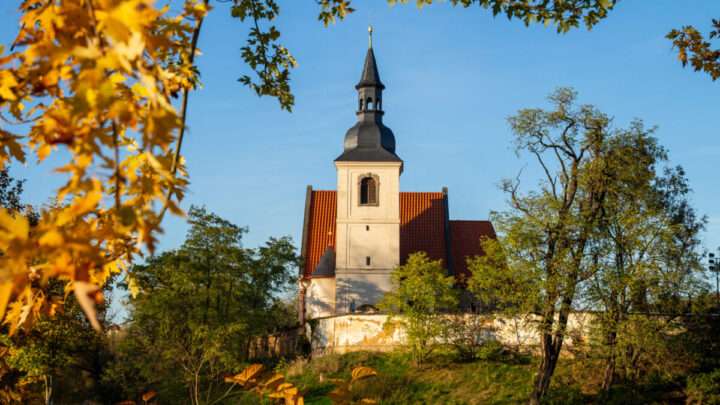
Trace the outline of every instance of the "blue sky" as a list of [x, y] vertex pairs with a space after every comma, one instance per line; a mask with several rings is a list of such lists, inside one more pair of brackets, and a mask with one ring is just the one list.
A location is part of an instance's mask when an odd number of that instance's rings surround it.
[[[278, 24], [286, 45], [300, 62], [291, 79], [297, 102], [293, 113], [282, 112], [274, 99], [259, 99], [235, 80], [248, 71], [238, 56], [249, 26], [229, 17], [229, 5], [215, 2], [200, 40], [203, 55], [199, 60], [203, 86], [190, 100], [189, 132], [183, 149], [191, 177], [190, 191], [183, 205], [200, 204], [238, 224], [250, 226], [246, 246], [256, 246], [271, 236], [291, 235], [299, 245], [306, 184], [319, 189], [335, 189], [334, 158], [340, 154], [345, 131], [355, 123], [355, 90], [367, 45], [367, 24], [375, 26], [375, 49], [381, 77], [387, 88], [384, 95], [385, 122], [396, 134], [398, 154], [406, 161], [400, 187], [406, 191], [439, 191], [444, 185], [450, 188], [450, 216], [459, 219], [485, 219], [491, 210], [506, 209], [506, 197], [497, 187], [502, 178], [513, 177], [525, 166], [525, 184], [533, 185], [533, 163], [513, 153], [507, 117], [524, 107], [546, 106], [545, 97], [557, 86], [571, 86], [579, 91], [581, 101], [593, 104], [614, 117], [617, 125], [624, 126], [635, 117], [658, 127], [657, 136], [669, 150], [672, 164], [684, 165], [694, 191], [694, 205], [711, 219], [705, 238], [708, 247], [720, 246], [720, 182], [717, 175], [720, 159], [720, 82], [712, 82], [708, 76], [682, 68], [664, 35], [672, 28], [691, 23], [706, 33], [712, 17], [720, 17], [720, 1], [685, 0], [621, 1], [610, 17], [589, 32], [583, 29], [559, 36], [552, 27], [534, 26], [527, 29], [521, 22], [498, 18], [479, 8], [461, 9], [441, 3], [418, 10], [413, 4], [391, 7], [383, 1], [355, 1], [357, 12], [327, 29], [318, 22], [316, 2], [284, 0]], [[61, 182], [48, 165], [35, 166], [13, 167], [14, 176], [27, 179], [25, 200], [37, 204], [47, 201]], [[0, 43], [10, 44], [17, 28], [16, 2], [3, 1], [0, 7]], [[182, 242], [187, 228], [181, 218], [169, 218], [160, 248], [174, 248]]]

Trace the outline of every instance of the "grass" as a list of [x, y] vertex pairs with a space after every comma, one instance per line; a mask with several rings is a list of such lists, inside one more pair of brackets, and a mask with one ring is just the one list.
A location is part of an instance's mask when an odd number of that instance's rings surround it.
[[[301, 359], [280, 365], [280, 371], [287, 375], [289, 380], [298, 386], [304, 394], [306, 405], [328, 405], [332, 403], [328, 395], [336, 386], [338, 379], [348, 381], [353, 368], [360, 365], [374, 368], [378, 373], [377, 377], [357, 382], [351, 387], [352, 401], [359, 401], [363, 398], [375, 399], [381, 404], [519, 404], [526, 403], [531, 390], [531, 383], [537, 361], [531, 357], [515, 355], [506, 352], [485, 354], [481, 359], [469, 362], [457, 362], [451, 352], [437, 352], [428, 362], [420, 366], [413, 366], [408, 355], [401, 352], [385, 353], [356, 352], [341, 355], [331, 354], [309, 360]], [[577, 361], [564, 359], [559, 363], [546, 403], [551, 404], [646, 404], [651, 403], [664, 404], [683, 403], [676, 386], [665, 381], [643, 386], [616, 386], [607, 398], [600, 398], [597, 391], [600, 383], [600, 367]]]

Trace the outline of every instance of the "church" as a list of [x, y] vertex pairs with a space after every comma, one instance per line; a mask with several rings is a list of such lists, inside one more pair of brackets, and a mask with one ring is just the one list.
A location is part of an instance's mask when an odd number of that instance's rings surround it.
[[385, 87], [381, 81], [372, 45], [372, 32], [370, 28], [370, 41], [359, 83], [355, 87], [357, 91], [357, 122], [346, 132], [342, 153], [334, 161], [337, 177], [337, 190], [314, 190], [311, 185], [307, 187], [301, 253], [303, 264], [301, 268], [301, 320], [312, 319], [358, 312], [363, 313], [376, 311], [375, 306], [385, 292], [392, 288], [391, 275], [394, 268], [405, 263], [410, 254], [424, 251], [432, 260], [441, 260], [448, 273], [459, 278], [468, 274], [465, 258], [482, 254], [480, 237], [496, 237], [490, 221], [476, 220], [450, 220], [447, 188], [432, 192], [412, 192], [400, 191], [400, 179], [404, 164], [397, 151], [395, 137], [391, 129], [384, 125], [383, 94]]

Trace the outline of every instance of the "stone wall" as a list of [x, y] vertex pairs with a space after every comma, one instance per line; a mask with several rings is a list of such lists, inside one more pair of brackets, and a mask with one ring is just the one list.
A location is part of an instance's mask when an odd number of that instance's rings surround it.
[[[406, 337], [402, 324], [396, 320], [387, 323], [388, 315], [360, 315], [348, 314], [313, 320], [309, 324], [308, 332], [311, 336], [311, 346], [314, 354], [334, 353], [343, 353], [362, 350], [379, 351], [388, 351], [403, 345]], [[481, 317], [479, 321], [483, 323], [482, 339], [495, 339], [505, 346], [530, 350], [538, 346], [539, 338], [536, 327], [537, 317], [531, 316], [519, 318], [491, 317], [484, 315], [465, 315], [465, 317]], [[563, 344], [568, 349], [587, 340], [590, 332], [590, 322], [593, 316], [591, 313], [572, 313], [568, 322], [568, 335]]]

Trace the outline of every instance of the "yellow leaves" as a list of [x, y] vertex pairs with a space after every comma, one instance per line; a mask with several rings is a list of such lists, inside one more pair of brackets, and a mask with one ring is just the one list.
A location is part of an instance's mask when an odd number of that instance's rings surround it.
[[3, 321], [8, 302], [13, 289], [13, 282], [10, 280], [0, 281], [0, 323]]
[[269, 389], [273, 390], [275, 389], [280, 385], [284, 383], [284, 376], [281, 374], [276, 374], [271, 377], [265, 382], [263, 384], [263, 388], [265, 389]]
[[276, 387], [275, 391], [268, 394], [268, 397], [272, 399], [283, 399], [285, 404], [286, 405], [303, 405], [304, 401], [303, 397], [299, 395], [299, 391], [297, 387], [290, 383], [282, 383]]
[[[144, 0], [127, 0], [118, 2], [109, 0], [102, 0], [98, 2], [101, 8], [95, 14], [98, 21], [98, 29], [104, 32], [113, 40], [127, 42], [133, 32], [143, 32], [160, 14], [152, 7], [152, 1]], [[117, 5], [113, 7], [113, 2]]]
[[351, 378], [352, 376], [351, 382], [354, 382], [363, 379], [371, 377], [377, 376], [377, 372], [373, 369], [369, 367], [361, 366], [353, 369], [351, 373]]
[[269, 376], [265, 382], [260, 382], [260, 376], [265, 368], [260, 364], [252, 364], [237, 375], [225, 377], [225, 382], [241, 385], [245, 390], [250, 390], [255, 392], [262, 398], [281, 400], [287, 405], [304, 405], [304, 399], [300, 394], [299, 389], [290, 383], [286, 382], [283, 375], [276, 373]]
[[11, 71], [5, 70], [0, 70], [0, 103], [3, 99], [6, 100], [16, 100], [17, 97], [13, 89], [19, 84]]
[[[20, 122], [31, 122], [17, 136], [0, 128], [0, 168], [12, 160], [25, 161], [25, 147], [32, 148], [39, 160], [44, 160], [55, 150], [62, 151], [58, 158], [67, 159], [54, 167], [69, 179], [57, 193], [55, 207], [43, 210], [39, 224], [31, 230], [24, 216], [0, 211], [0, 275], [0, 308], [6, 308], [5, 319], [13, 331], [23, 325], [31, 324], [38, 314], [53, 314], [59, 306], [40, 293], [50, 277], [74, 281], [74, 292], [94, 326], [99, 327], [93, 315], [94, 305], [101, 300], [100, 288], [110, 275], [125, 270], [125, 263], [144, 248], [152, 251], [160, 230], [159, 211], [166, 203], [172, 213], [182, 214], [178, 204], [186, 184], [184, 167], [172, 170], [172, 150], [182, 123], [170, 100], [171, 94], [197, 84], [197, 70], [187, 57], [195, 19], [208, 12], [203, 1], [187, 0], [177, 16], [168, 16], [170, 8], [157, 9], [152, 0], [93, 0], [91, 8], [86, 1], [51, 1], [41, 7], [30, 7], [31, 1], [21, 4], [20, 29], [13, 54], [0, 54], [0, 112]], [[176, 201], [166, 201], [170, 189], [176, 190]]]
[[56, 230], [51, 230], [47, 232], [41, 237], [40, 236], [39, 242], [41, 246], [52, 247], [59, 247], [63, 245], [64, 239], [61, 233]]
[[[346, 382], [340, 381], [335, 389], [328, 394], [332, 401], [339, 404], [351, 403], [352, 396], [352, 385], [358, 381], [377, 376], [377, 372], [372, 368], [364, 366], [356, 366], [351, 372], [351, 380]], [[359, 402], [365, 404], [373, 404], [377, 402], [370, 399], [364, 399]]]
[[29, 223], [26, 217], [19, 214], [11, 214], [6, 208], [0, 208], [0, 248], [6, 248], [7, 244], [13, 239], [17, 239], [21, 241], [25, 241], [28, 239], [29, 229]]
[[136, 298], [140, 292], [140, 288], [135, 278], [128, 274], [127, 279], [127, 283], [129, 292], [131, 296], [131, 297]]
[[4, 167], [6, 162], [10, 156], [21, 162], [25, 162], [25, 153], [22, 146], [18, 141], [19, 137], [1, 129], [0, 130], [0, 167]]
[[[230, 377], [230, 381], [236, 383], [240, 385], [245, 385], [262, 372], [264, 368], [262, 364], [252, 364], [239, 373], [234, 376]], [[225, 380], [228, 381], [228, 378]]]

